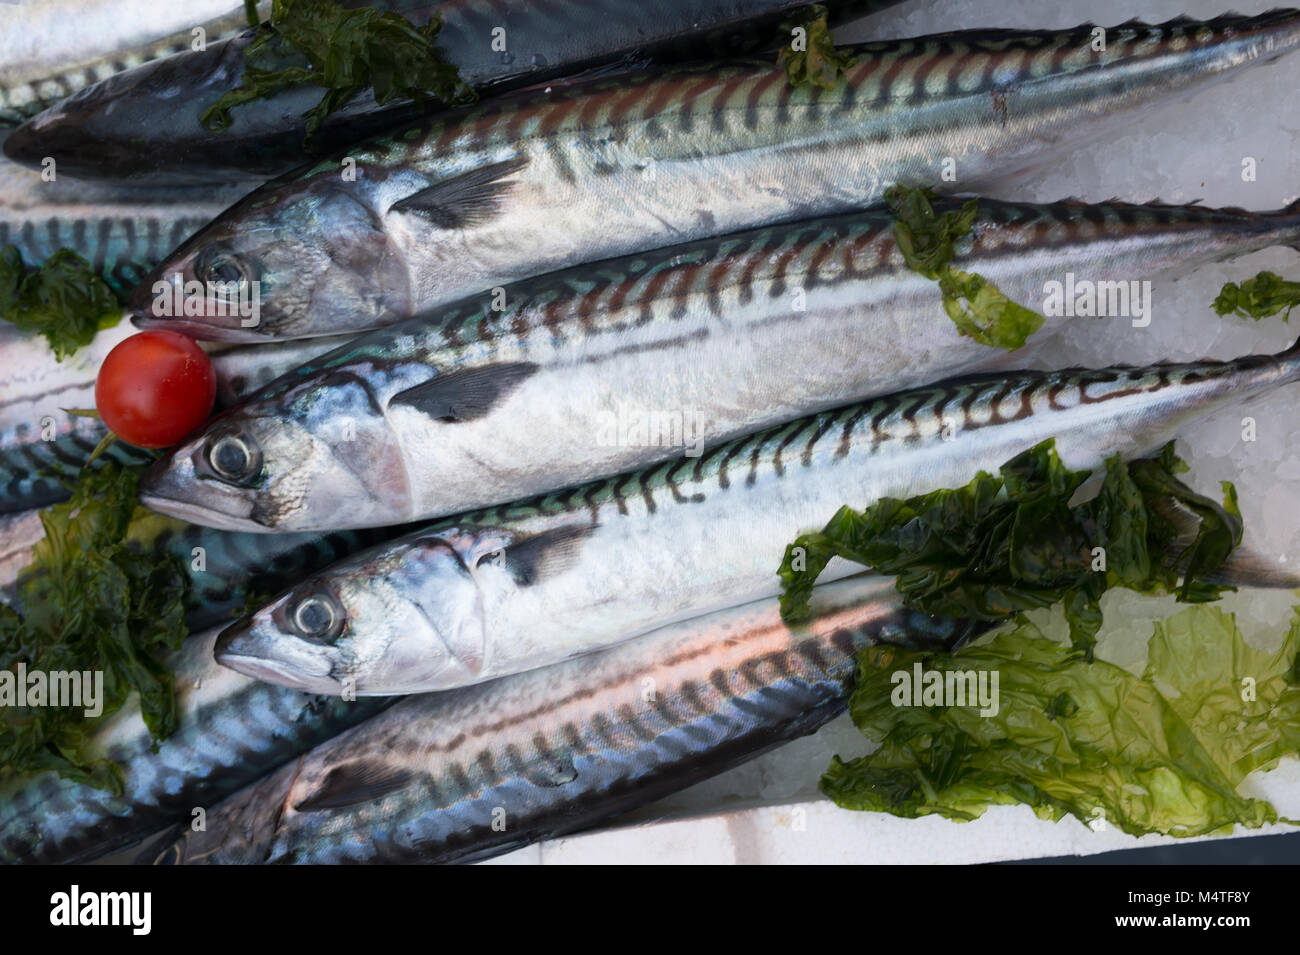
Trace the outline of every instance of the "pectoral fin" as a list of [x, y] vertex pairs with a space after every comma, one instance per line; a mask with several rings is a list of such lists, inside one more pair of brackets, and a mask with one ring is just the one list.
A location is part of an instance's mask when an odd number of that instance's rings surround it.
[[504, 180], [528, 164], [528, 158], [517, 157], [490, 164], [440, 180], [425, 188], [396, 202], [390, 207], [390, 211], [414, 213], [423, 216], [441, 228], [456, 229], [476, 225], [488, 220], [497, 214], [501, 202], [511, 185]]
[[576, 561], [581, 552], [583, 539], [594, 529], [595, 525], [574, 525], [546, 531], [511, 544], [504, 550], [503, 559], [515, 580], [520, 586], [528, 586], [540, 580], [556, 576], [562, 573]]
[[469, 421], [485, 417], [491, 410], [538, 370], [538, 365], [529, 362], [492, 364], [483, 367], [451, 372], [397, 394], [389, 403], [414, 407], [430, 417], [446, 422]]
[[412, 773], [380, 763], [364, 761], [354, 761], [332, 768], [310, 795], [295, 804], [295, 810], [304, 812], [339, 808], [377, 800], [403, 787], [412, 779]]

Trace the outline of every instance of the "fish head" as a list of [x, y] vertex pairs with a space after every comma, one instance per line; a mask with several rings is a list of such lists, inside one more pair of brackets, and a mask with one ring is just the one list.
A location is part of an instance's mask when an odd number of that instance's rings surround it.
[[219, 415], [202, 431], [171, 450], [148, 469], [140, 484], [141, 501], [150, 509], [195, 523], [227, 530], [259, 532], [317, 531], [396, 524], [410, 518], [410, 485], [403, 455], [365, 383], [353, 376], [325, 373], [300, 383], [285, 394], [271, 394]]
[[330, 694], [389, 695], [444, 688], [476, 682], [485, 662], [487, 635], [482, 566], [485, 560], [502, 549], [505, 536], [490, 530], [443, 528], [405, 537], [340, 563], [289, 590], [223, 632], [215, 642], [217, 662], [257, 679], [305, 691]]
[[245, 178], [267, 167], [258, 164], [257, 134], [265, 132], [260, 127], [249, 131], [247, 115], [238, 115], [235, 134], [212, 131], [199, 121], [201, 109], [241, 83], [245, 50], [257, 39], [258, 31], [249, 29], [231, 38], [140, 64], [83, 87], [18, 127], [5, 145], [5, 153], [16, 162], [38, 169], [46, 156], [55, 160], [59, 173], [67, 172], [79, 178], [126, 180], [140, 178], [184, 184], [212, 184], [214, 174], [226, 171], [234, 154], [242, 153]]
[[172, 329], [206, 340], [251, 341], [319, 337], [391, 324], [410, 313], [410, 291], [404, 259], [390, 241], [365, 192], [342, 180], [336, 163], [333, 171], [262, 187], [232, 207], [184, 243], [139, 284], [129, 304], [137, 327]]
[[282, 36], [248, 28], [234, 36], [143, 63], [89, 84], [17, 127], [3, 144], [5, 154], [18, 163], [40, 170], [47, 159], [55, 160], [57, 170], [83, 179], [210, 187], [216, 182], [234, 181], [260, 184], [300, 165], [311, 155], [322, 155], [353, 144], [417, 117], [421, 111], [414, 104], [388, 105], [380, 110], [370, 95], [355, 96], [329, 115], [314, 133], [307, 149], [305, 115], [320, 102], [321, 89], [309, 83], [278, 90], [274, 96], [241, 104], [231, 111], [228, 121], [209, 109], [244, 82], [250, 63], [270, 70], [308, 63]]

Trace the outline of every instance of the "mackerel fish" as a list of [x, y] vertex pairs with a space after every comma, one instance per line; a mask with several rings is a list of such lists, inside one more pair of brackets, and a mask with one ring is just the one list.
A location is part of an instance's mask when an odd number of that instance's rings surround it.
[[[905, 609], [891, 579], [865, 573], [819, 586], [812, 593], [810, 621], [790, 628], [771, 598], [675, 624], [583, 657], [472, 687], [405, 699], [210, 809], [205, 832], [185, 831], [152, 843], [136, 861], [170, 864], [221, 863], [440, 863], [476, 861], [594, 825], [712, 776], [794, 738], [812, 733], [844, 711], [861, 650], [880, 644], [952, 651], [989, 628], [990, 624], [933, 617]], [[1244, 586], [1295, 587], [1296, 574], [1238, 550], [1221, 569], [1221, 582]], [[872, 662], [889, 666], [888, 647]]]
[[474, 687], [410, 698], [317, 748], [209, 810], [204, 832], [183, 832], [152, 847], [139, 859], [163, 864], [454, 862], [475, 861], [585, 827], [705, 779], [791, 739], [810, 734], [845, 710], [859, 651], [879, 641], [950, 649], [981, 629], [976, 625], [908, 612], [888, 579], [866, 575], [815, 588], [812, 621], [792, 631], [770, 599], [670, 626], [596, 654]]
[[[1136, 120], [1146, 107], [1195, 91], [1292, 51], [1300, 40], [1300, 12], [1285, 9], [1253, 17], [1230, 15], [1204, 22], [1181, 19], [1157, 26], [1131, 22], [1108, 30], [1104, 52], [1093, 50], [1093, 26], [1060, 32], [972, 31], [846, 47], [858, 59], [834, 89], [793, 87], [770, 59], [710, 62], [573, 83], [501, 97], [465, 114], [436, 117], [342, 152], [256, 190], [175, 251], [139, 288], [131, 303], [138, 325], [180, 329], [198, 337], [230, 340], [324, 336], [386, 325], [460, 298], [564, 267], [762, 225], [848, 211], [879, 201], [888, 185], [932, 185], [946, 159], [954, 161], [964, 191], [1043, 162], [1058, 150]], [[231, 286], [256, 283], [261, 322], [247, 329], [226, 313]], [[154, 286], [194, 290], [194, 315], [170, 316]]]

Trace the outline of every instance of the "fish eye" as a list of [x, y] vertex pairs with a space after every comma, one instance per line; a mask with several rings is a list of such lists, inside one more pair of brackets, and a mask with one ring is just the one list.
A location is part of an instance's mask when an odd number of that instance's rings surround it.
[[207, 450], [207, 462], [216, 476], [228, 482], [246, 484], [259, 476], [262, 468], [261, 453], [255, 444], [249, 439], [237, 433], [226, 433], [211, 441]]
[[293, 609], [291, 617], [293, 625], [301, 636], [317, 640], [330, 639], [341, 629], [343, 615], [334, 600], [326, 594], [314, 593], [300, 600]]
[[250, 282], [250, 270], [241, 258], [228, 250], [217, 248], [210, 248], [202, 254], [195, 270], [197, 278], [206, 283], [211, 283], [224, 287], [213, 290], [219, 294], [233, 285]]

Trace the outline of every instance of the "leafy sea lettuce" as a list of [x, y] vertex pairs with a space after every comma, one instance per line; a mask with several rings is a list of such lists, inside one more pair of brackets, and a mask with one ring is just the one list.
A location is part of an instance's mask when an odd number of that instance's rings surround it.
[[[853, 59], [849, 54], [836, 50], [828, 22], [829, 12], [825, 6], [814, 4], [800, 9], [794, 17], [781, 23], [782, 46], [776, 64], [784, 65], [790, 86], [817, 86], [827, 89], [834, 89], [844, 71], [853, 64]], [[803, 49], [796, 50], [793, 46], [793, 34], [796, 29], [803, 29]]]
[[[1222, 504], [1195, 492], [1175, 476], [1187, 468], [1168, 444], [1158, 456], [1125, 464], [1117, 455], [1107, 461], [1097, 494], [1073, 507], [1069, 501], [1091, 473], [1065, 469], [1050, 439], [1004, 463], [996, 477], [981, 471], [968, 485], [904, 499], [884, 498], [860, 511], [845, 505], [820, 532], [801, 535], [788, 546], [778, 573], [783, 583], [780, 610], [789, 623], [806, 619], [812, 587], [831, 559], [837, 556], [893, 577], [907, 607], [939, 615], [1001, 621], [1025, 610], [1062, 604], [1075, 651], [1089, 660], [1102, 622], [1100, 598], [1107, 589], [1121, 587], [1148, 594], [1173, 593], [1183, 602], [1206, 602], [1233, 588], [1209, 580], [1241, 540], [1242, 525], [1232, 485], [1224, 481]], [[1173, 508], [1196, 516], [1196, 532], [1190, 537], [1170, 515]]]
[[121, 319], [123, 311], [113, 290], [94, 270], [84, 258], [68, 248], [59, 249], [36, 270], [26, 269], [17, 246], [10, 245], [0, 249], [0, 318], [9, 321], [21, 329], [43, 335], [60, 361], [91, 342], [98, 331], [113, 326]]
[[[155, 739], [166, 738], [177, 726], [172, 675], [160, 661], [163, 651], [177, 648], [186, 634], [184, 602], [188, 581], [183, 564], [176, 556], [142, 553], [128, 545], [128, 529], [138, 508], [137, 489], [141, 468], [123, 470], [110, 463], [84, 474], [69, 500], [41, 512], [45, 538], [35, 546], [33, 562], [19, 578], [17, 610], [0, 605], [0, 669], [18, 674], [20, 663], [27, 671], [100, 671], [103, 675], [102, 718], [119, 709], [132, 691], [138, 693], [142, 717]], [[0, 708], [0, 767], [23, 774], [51, 770], [89, 785], [120, 792], [121, 781], [115, 766], [88, 751], [90, 721], [82, 707], [16, 706], [16, 698]]]
[[1027, 339], [1042, 326], [1045, 320], [1041, 314], [1017, 304], [980, 275], [951, 268], [955, 243], [969, 234], [978, 216], [978, 199], [970, 199], [959, 210], [936, 213], [933, 207], [934, 194], [928, 190], [893, 187], [886, 196], [895, 214], [893, 231], [896, 243], [906, 262], [913, 270], [939, 283], [944, 310], [962, 334], [988, 346], [1014, 350], [1024, 345]]
[[[1155, 832], [1183, 837], [1219, 832], [1239, 823], [1251, 829], [1280, 819], [1270, 803], [1241, 796], [1236, 789], [1246, 776], [1300, 750], [1300, 622], [1292, 626], [1280, 651], [1270, 655], [1246, 644], [1231, 615], [1204, 605], [1180, 612], [1154, 630], [1146, 669], [1141, 677], [1104, 661], [1086, 663], [1023, 619], [985, 643], [952, 653], [924, 652], [879, 645], [862, 652], [849, 710], [857, 727], [880, 748], [868, 756], [845, 762], [836, 757], [821, 780], [822, 790], [843, 808], [880, 811], [911, 818], [933, 813], [960, 821], [977, 818], [991, 805], [1024, 803], [1043, 819], [1058, 820], [1068, 814], [1090, 824], [1107, 823], [1133, 835]], [[987, 687], [997, 674], [997, 713], [985, 716], [975, 705], [897, 705], [904, 677], [910, 680], [918, 663], [924, 673], [982, 675]]]
[[1300, 304], [1300, 282], [1288, 281], [1269, 271], [1262, 271], [1254, 277], [1239, 284], [1233, 283], [1225, 284], [1213, 304], [1214, 311], [1221, 316], [1233, 314], [1258, 320], [1283, 312], [1283, 320], [1288, 321], [1291, 310]]
[[419, 27], [397, 13], [364, 7], [345, 9], [333, 0], [274, 0], [270, 22], [246, 49], [244, 75], [240, 86], [224, 94], [201, 113], [200, 122], [209, 129], [223, 131], [233, 124], [233, 109], [252, 101], [269, 98], [289, 88], [306, 85], [322, 87], [321, 101], [304, 115], [308, 140], [329, 115], [369, 88], [380, 106], [405, 99], [424, 104], [430, 97], [452, 105], [472, 102], [477, 96], [436, 49], [435, 42], [442, 25], [441, 16], [434, 12], [427, 23]]

